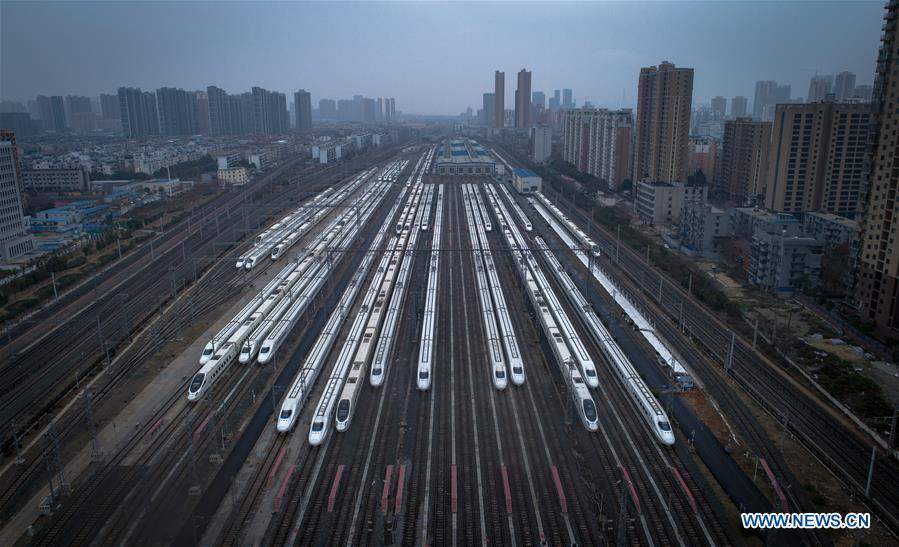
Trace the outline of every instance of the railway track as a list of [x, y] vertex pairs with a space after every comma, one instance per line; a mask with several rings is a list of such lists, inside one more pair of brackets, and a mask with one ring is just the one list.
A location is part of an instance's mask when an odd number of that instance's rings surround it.
[[[199, 271], [195, 274], [203, 283], [199, 286], [186, 286], [187, 281], [177, 288], [192, 291], [191, 297], [180, 301], [164, 315], [161, 305], [136, 328], [140, 328], [152, 320], [156, 322], [151, 330], [132, 342], [128, 349], [115, 364], [108, 379], [104, 378], [94, 396], [94, 404], [99, 405], [123, 379], [129, 376], [159, 349], [186, 327], [188, 317], [193, 321], [218, 307], [233, 296], [245, 283], [251, 283], [263, 272], [260, 268], [247, 275], [234, 269], [231, 258], [213, 258], [211, 254], [207, 267], [211, 269], [207, 278], [199, 278]], [[20, 471], [4, 487], [0, 503], [3, 515], [9, 515], [14, 508], [13, 501], [27, 496], [28, 492], [23, 492], [23, 486], [36, 483], [36, 476], [42, 472], [41, 460], [43, 452], [29, 456], [24, 469], [10, 468], [7, 472]], [[84, 409], [79, 407], [67, 417], [57, 417], [59, 438], [62, 442], [78, 433], [84, 420]], [[283, 200], [282, 194], [276, 194], [259, 205], [264, 210]], [[237, 233], [233, 230], [234, 224], [230, 224], [231, 230], [219, 232], [226, 241], [236, 239]], [[179, 291], [172, 291], [170, 287], [163, 286], [164, 297], [170, 298]], [[201, 225], [196, 231], [201, 232], [205, 228]], [[212, 231], [210, 222], [207, 231]], [[164, 279], [158, 283], [166, 284]], [[323, 182], [316, 186], [325, 186]], [[143, 305], [139, 301], [134, 305]]]
[[[886, 485], [899, 484], [899, 464], [894, 457], [880, 455], [875, 461], [870, 497], [864, 494], [874, 443], [847, 425], [845, 419], [835, 416], [838, 411], [828, 408], [805, 388], [798, 385], [792, 377], [753, 349], [750, 342], [728, 328], [701, 304], [689, 296], [681, 287], [646, 264], [642, 257], [625, 246], [619, 250], [620, 264], [610, 270], [620, 279], [629, 278], [634, 284], [652, 288], [637, 292], [637, 298], [651, 303], [661, 280], [663, 288], [659, 309], [673, 322], [680, 323], [682, 317], [690, 326], [686, 332], [713, 360], [723, 364], [727, 362], [732, 342], [735, 349], [727, 372], [746, 393], [755, 400], [843, 482], [853, 488], [859, 498], [872, 506], [885, 525], [895, 532], [899, 527], [899, 491]], [[607, 256], [615, 257], [617, 245], [614, 237], [603, 228], [591, 222], [580, 209], [571, 209], [578, 224], [589, 226]], [[780, 475], [777, 479], [792, 484], [791, 475]], [[776, 455], [769, 454], [782, 473], [786, 468], [778, 464]], [[556, 196], [557, 200], [568, 204], [564, 197]], [[748, 439], [754, 437], [751, 433], [744, 436]], [[800, 497], [799, 506], [805, 506]]]
[[[228, 269], [224, 271], [227, 271], [233, 272], [237, 271], [233, 267], [233, 263], [229, 260], [226, 265], [223, 263], [219, 265], [225, 265]], [[231, 398], [232, 404], [236, 404], [236, 402], [245, 399], [245, 397], [242, 396], [238, 397]], [[181, 386], [181, 388], [174, 397], [183, 397], [183, 389], [187, 384]], [[209, 439], [205, 439], [201, 448], [203, 448], [210, 443]], [[91, 479], [92, 485], [97, 480], [96, 477]], [[47, 535], [50, 537], [54, 537], [51, 529], [51, 533]], [[203, 422], [204, 426], [209, 420], [209, 418], [205, 419], [207, 420]], [[77, 507], [79, 504], [72, 503], [73, 507]], [[114, 525], [111, 529], [117, 529]], [[259, 275], [258, 273], [253, 275]], [[212, 430], [215, 431], [214, 427]]]

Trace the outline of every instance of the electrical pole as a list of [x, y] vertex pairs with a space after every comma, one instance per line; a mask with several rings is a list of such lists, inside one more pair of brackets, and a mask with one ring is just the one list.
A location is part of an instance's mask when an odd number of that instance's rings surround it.
[[91, 436], [91, 460], [95, 462], [100, 460], [102, 453], [99, 446], [99, 442], [96, 425], [93, 414], [93, 393], [89, 390], [85, 390], [82, 395], [85, 405], [85, 413], [88, 426]]
[[876, 456], [876, 445], [872, 445], [872, 451], [867, 480], [865, 491], [865, 496], [870, 498], [870, 491], [873, 475]]

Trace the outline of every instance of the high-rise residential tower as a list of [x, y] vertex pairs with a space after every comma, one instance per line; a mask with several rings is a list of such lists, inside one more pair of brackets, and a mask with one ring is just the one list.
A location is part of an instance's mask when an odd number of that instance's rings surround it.
[[22, 185], [18, 179], [19, 173], [17, 155], [13, 135], [1, 135], [0, 140], [0, 259], [7, 260], [17, 258], [34, 249], [34, 240], [25, 230], [23, 220], [23, 208], [21, 194]]
[[765, 207], [778, 212], [797, 213], [820, 211], [851, 217], [857, 214], [862, 203], [865, 178], [863, 166], [868, 135], [870, 108], [866, 103], [837, 103], [830, 100], [801, 104], [782, 104], [777, 106], [769, 152]]
[[746, 204], [756, 196], [764, 194], [769, 145], [771, 133], [771, 122], [758, 121], [747, 117], [740, 117], [725, 122], [721, 160], [717, 170], [716, 189], [722, 191], [741, 204]]
[[[302, 89], [294, 93], [294, 104], [296, 119], [296, 129], [299, 131], [306, 131], [312, 127], [312, 117], [311, 94], [307, 91]], [[379, 108], [382, 106], [382, 100], [378, 99]]]
[[62, 96], [53, 96], [49, 97], [40, 95], [37, 98], [37, 104], [42, 122], [43, 128], [46, 131], [64, 132], [66, 128], [66, 118], [65, 114], [64, 101]]
[[654, 182], [685, 182], [689, 147], [689, 135], [694, 72], [692, 68], [677, 67], [666, 61], [657, 66], [641, 68], [639, 79], [633, 176], [634, 181], [649, 179]]
[[159, 129], [161, 134], [170, 136], [179, 135], [189, 135], [198, 132], [199, 125], [197, 119], [198, 113], [197, 96], [182, 89], [163, 87], [156, 90], [157, 111], [159, 120]]
[[521, 129], [526, 129], [530, 127], [531, 123], [531, 72], [523, 69], [517, 73], [517, 82], [515, 108], [515, 127]]
[[614, 111], [603, 109], [582, 108], [566, 110], [563, 114], [562, 147], [563, 158], [580, 171], [594, 175], [607, 183], [610, 190], [616, 190], [625, 179], [629, 178], [631, 173], [631, 145], [633, 125], [632, 111], [630, 109]]
[[724, 120], [726, 113], [726, 98], [722, 96], [716, 96], [711, 99], [711, 109], [714, 116], [716, 120]]
[[572, 91], [571, 89], [562, 89], [562, 99], [561, 108], [569, 109], [574, 107], [574, 103]]
[[806, 102], [810, 103], [824, 100], [832, 91], [833, 81], [833, 75], [819, 75], [815, 74], [810, 80], [809, 90], [807, 95]]
[[880, 333], [895, 336], [899, 330], [899, 219], [896, 215], [896, 197], [899, 190], [899, 171], [896, 166], [899, 141], [895, 129], [899, 123], [899, 100], [895, 91], [899, 85], [899, 41], [897, 37], [897, 24], [899, 17], [899, 0], [889, 0], [886, 9], [884, 29], [880, 52], [877, 62], [872, 108], [871, 126], [872, 134], [868, 151], [868, 187], [867, 206], [862, 223], [862, 240], [857, 297], [861, 318], [866, 322], [873, 322]]
[[132, 88], [120, 87], [118, 91], [122, 129], [123, 134], [129, 138], [135, 138], [159, 134], [159, 121], [155, 94], [148, 92], [144, 92], [139, 88]]
[[116, 95], [106, 94], [101, 94], [100, 97], [101, 115], [103, 119], [110, 120], [115, 120], [120, 119], [118, 98]]
[[504, 72], [496, 70], [495, 73], [495, 80], [494, 95], [495, 99], [494, 116], [493, 128], [500, 128], [504, 127], [505, 106], [504, 102], [505, 92], [505, 76]]
[[483, 96], [483, 125], [486, 127], [492, 127], [495, 122], [495, 95], [492, 93], [484, 93]]
[[730, 115], [732, 118], [745, 117], [747, 114], [747, 98], [743, 96], [734, 96], [731, 101], [731, 110]]
[[834, 85], [833, 92], [837, 101], [844, 101], [852, 97], [855, 90], [856, 80], [856, 75], [851, 72], [845, 71], [836, 75]]

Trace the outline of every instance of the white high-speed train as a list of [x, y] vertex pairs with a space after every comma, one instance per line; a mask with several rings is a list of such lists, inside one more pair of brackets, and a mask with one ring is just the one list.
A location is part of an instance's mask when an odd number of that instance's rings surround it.
[[599, 386], [595, 365], [555, 294], [551, 288], [541, 268], [530, 251], [526, 242], [517, 227], [512, 222], [512, 218], [501, 201], [499, 201], [499, 214], [504, 215], [509, 223], [509, 231], [511, 235], [511, 239], [507, 236], [511, 245], [523, 250], [522, 257], [533, 274], [536, 281], [544, 293], [547, 303], [555, 318], [557, 325], [569, 344], [571, 356], [578, 365], [588, 386], [594, 388]]
[[[572, 250], [574, 251], [585, 248], [595, 257], [599, 257], [601, 254], [599, 246], [576, 225], [557, 207], [551, 202], [540, 192], [534, 192], [540, 202], [574, 237], [578, 244]], [[528, 198], [530, 203], [534, 203], [532, 198]]]
[[[408, 239], [395, 285], [388, 309], [380, 332], [371, 365], [370, 382], [372, 386], [377, 387], [382, 385], [388, 372], [393, 343], [395, 338], [395, 332], [404, 300], [409, 276], [414, 258], [414, 250], [417, 240], [418, 230], [410, 230]], [[429, 209], [430, 203], [426, 203], [422, 206], [419, 206], [415, 217], [415, 225], [420, 225], [423, 209]], [[413, 200], [418, 200], [423, 193], [421, 183], [417, 183]]]
[[641, 417], [657, 439], [664, 445], [674, 445], [675, 439], [669, 419], [659, 402], [639, 375], [628, 358], [592, 308], [553, 254], [539, 236], [536, 240], [557, 279], [585, 325], [590, 335], [601, 349], [607, 359], [613, 366], [612, 370], [622, 384], [629, 398]]
[[[382, 226], [370, 245], [369, 252], [364, 257], [358, 269], [354, 275], [309, 354], [304, 362], [282, 404], [278, 417], [276, 427], [279, 433], [289, 433], [295, 426], [299, 417], [301, 406], [312, 389], [324, 363], [336, 340], [342, 325], [349, 312], [374, 260], [374, 252], [381, 244], [388, 230], [389, 223], [401, 201], [397, 201], [393, 206]], [[260, 362], [262, 362], [262, 353], [266, 348], [266, 343], [280, 343], [280, 337], [270, 342], [268, 339], [260, 352]], [[391, 177], [379, 177], [380, 181], [392, 182]], [[361, 226], [375, 208], [373, 206], [366, 215]]]
[[547, 342], [552, 352], [559, 370], [569, 389], [569, 394], [575, 406], [582, 424], [590, 431], [598, 431], [598, 414], [596, 405], [589, 390], [571, 356], [561, 333], [557, 327], [550, 311], [545, 302], [543, 293], [528, 271], [526, 277], [526, 285], [529, 296], [545, 334], [548, 333]]
[[470, 198], [467, 185], [463, 185], [461, 189], [463, 194], [463, 203], [467, 224], [473, 228], [469, 230], [474, 251], [473, 255], [479, 300], [490, 368], [492, 381], [496, 389], [501, 390], [506, 389], [508, 382], [505, 360], [501, 341], [497, 329], [496, 317], [490, 291], [481, 256], [481, 246], [478, 234], [482, 227], [481, 217], [476, 211], [476, 206]]
[[[487, 236], [481, 223], [477, 222], [476, 216], [475, 229], [475, 235], [479, 241], [480, 251], [479, 255], [484, 264], [486, 276], [493, 299], [496, 317], [508, 364], [507, 368], [515, 385], [523, 385], [525, 379], [523, 359], [520, 352], [511, 319], [505, 304], [505, 299], [495, 267]], [[467, 193], [468, 199], [474, 199], [473, 211], [483, 211], [483, 215], [486, 215], [486, 210], [481, 201], [480, 195], [474, 185], [463, 185], [463, 191]]]
[[444, 189], [442, 184], [438, 186], [434, 228], [432, 236], [432, 249], [429, 266], [425, 303], [425, 308], [423, 316], [422, 329], [416, 380], [418, 390], [429, 390], [432, 382], [434, 347], [434, 337], [435, 321], [437, 314], [437, 299], [439, 276], [440, 254], [440, 240], [442, 232], [442, 216]]
[[224, 373], [234, 360], [237, 353], [237, 344], [232, 342], [228, 342], [216, 351], [213, 357], [205, 364], [201, 368], [194, 376], [188, 388], [188, 402], [195, 402], [201, 398], [211, 387], [214, 382]]

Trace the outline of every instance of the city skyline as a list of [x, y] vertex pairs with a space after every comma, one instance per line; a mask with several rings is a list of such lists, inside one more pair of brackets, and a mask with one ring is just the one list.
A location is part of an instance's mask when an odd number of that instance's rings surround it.
[[[512, 73], [524, 66], [535, 73], [531, 89], [549, 94], [555, 89], [573, 88], [578, 105], [588, 101], [599, 107], [634, 107], [639, 68], [666, 60], [696, 69], [694, 104], [706, 104], [713, 96], [751, 96], [756, 80], [773, 80], [791, 85], [795, 95], [802, 96], [815, 72], [832, 76], [846, 70], [857, 74], [857, 85], [871, 84], [873, 76], [882, 8], [879, 2], [776, 4], [754, 12], [750, 4], [578, 4], [529, 5], [520, 10], [513, 4], [355, 4], [349, 9], [321, 4], [226, 4], [200, 17], [190, 17], [200, 4], [180, 4], [184, 17], [169, 22], [167, 9], [153, 4], [106, 4], [99, 15], [78, 2], [66, 4], [3, 2], [0, 94], [4, 100], [24, 101], [37, 95], [100, 95], [122, 87], [204, 89], [210, 84], [234, 92], [258, 86], [290, 94], [301, 88], [309, 90], [313, 100], [355, 95], [396, 96], [406, 113], [452, 115], [480, 104], [482, 93], [492, 91], [490, 76], [496, 68]], [[224, 42], [210, 39], [223, 29], [233, 29], [249, 16], [260, 24], [239, 30], [244, 39]], [[462, 32], [444, 23], [475, 5], [479, 18]], [[184, 55], [179, 39], [159, 44], [153, 37], [163, 23], [174, 36], [190, 36], [190, 55]], [[332, 51], [341, 62], [332, 67], [322, 63], [320, 54], [284, 56], [281, 51], [307, 51]], [[74, 34], [98, 39], [85, 39], [76, 54], [54, 38]], [[384, 25], [404, 29], [390, 42], [376, 39]], [[457, 44], [453, 54], [460, 62], [440, 63], [445, 44]], [[817, 35], [839, 36], [838, 40], [821, 41], [810, 51], [806, 41]], [[569, 55], [567, 41], [588, 45], [576, 59]], [[611, 17], [619, 23], [597, 34], [594, 26]], [[506, 85], [505, 105], [514, 105], [514, 86]], [[255, 70], [228, 71], [226, 66], [253, 66]], [[138, 27], [122, 24], [125, 19], [146, 21]], [[562, 29], [567, 40], [549, 39]], [[205, 60], [231, 58], [228, 65]], [[43, 33], [30, 32], [40, 22]], [[586, 66], [601, 66], [602, 70], [582, 70]], [[728, 22], [740, 19], [740, 29]], [[312, 20], [334, 23], [311, 25]]]

